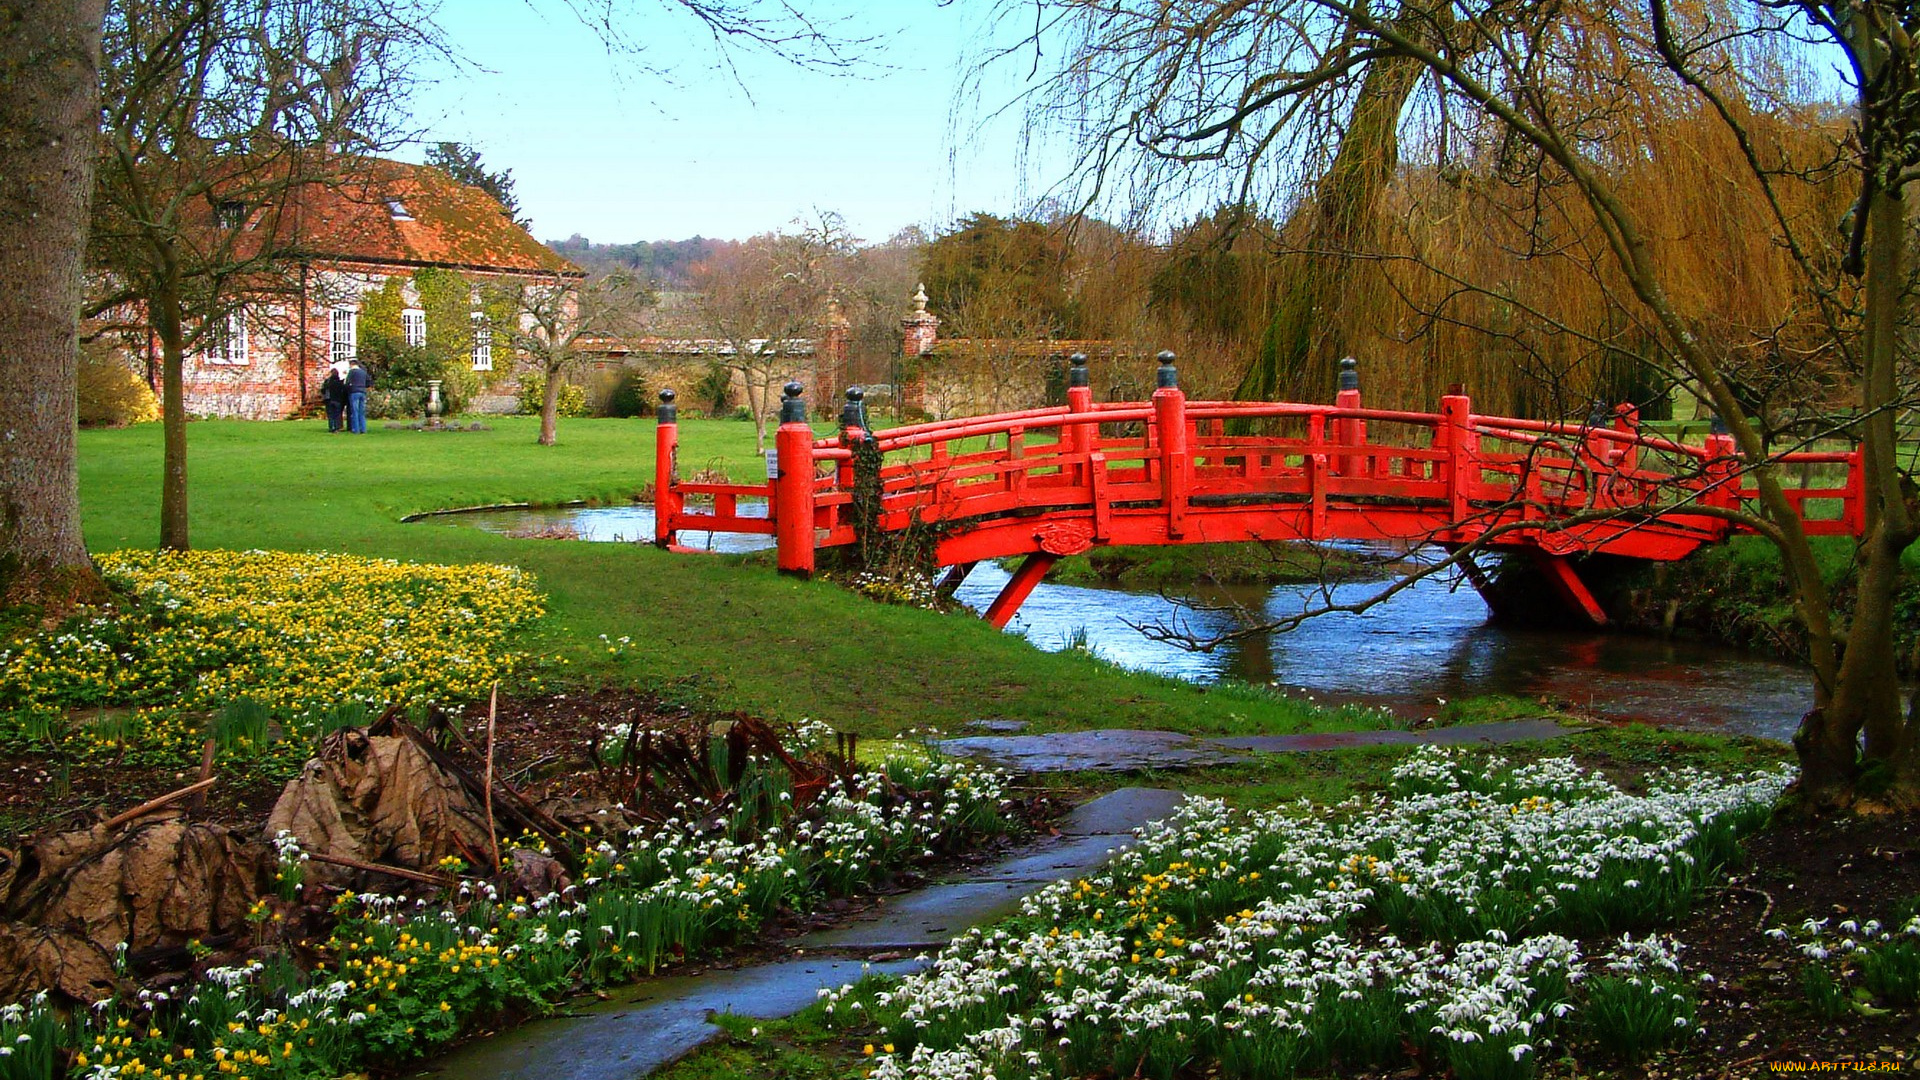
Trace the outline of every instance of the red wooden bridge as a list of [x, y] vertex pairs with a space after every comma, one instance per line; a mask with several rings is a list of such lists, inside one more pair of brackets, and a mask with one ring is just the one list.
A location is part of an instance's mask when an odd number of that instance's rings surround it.
[[[1094, 403], [1083, 365], [1073, 367], [1067, 405], [867, 431], [858, 389], [850, 390], [839, 435], [818, 439], [807, 423], [799, 384], [789, 384], [765, 484], [695, 483], [678, 480], [674, 392], [662, 391], [657, 438], [656, 543], [673, 549], [682, 530], [773, 534], [781, 571], [810, 575], [819, 549], [857, 544], [863, 533], [920, 530], [938, 562], [962, 575], [980, 560], [1026, 556], [986, 615], [1003, 627], [1057, 559], [1101, 546], [1266, 541], [1379, 541], [1525, 553], [1537, 562], [1566, 604], [1599, 625], [1607, 616], [1579, 576], [1574, 559], [1592, 552], [1673, 561], [1740, 529], [1728, 514], [1756, 499], [1730, 437], [1717, 434], [1694, 446], [1644, 431], [1634, 410], [1624, 405], [1579, 424], [1477, 415], [1464, 392], [1443, 396], [1435, 414], [1364, 408], [1353, 361], [1345, 361], [1334, 405], [1186, 400], [1170, 354], [1161, 354], [1157, 390], [1148, 402]], [[1802, 478], [1787, 494], [1812, 534], [1858, 534], [1862, 526], [1861, 461], [1855, 451], [1781, 454], [1782, 475]], [[743, 503], [765, 502], [765, 517], [743, 512]], [[1469, 557], [1461, 564], [1478, 586], [1485, 583]]]

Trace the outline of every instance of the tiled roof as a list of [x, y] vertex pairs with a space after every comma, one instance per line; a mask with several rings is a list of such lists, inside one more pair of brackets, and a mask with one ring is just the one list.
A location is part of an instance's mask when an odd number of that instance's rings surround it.
[[[355, 166], [349, 177], [336, 183], [305, 186], [298, 197], [301, 243], [313, 256], [471, 269], [585, 276], [579, 267], [544, 246], [510, 218], [500, 203], [484, 191], [458, 183], [436, 167], [373, 158]], [[396, 212], [396, 199], [405, 216]]]

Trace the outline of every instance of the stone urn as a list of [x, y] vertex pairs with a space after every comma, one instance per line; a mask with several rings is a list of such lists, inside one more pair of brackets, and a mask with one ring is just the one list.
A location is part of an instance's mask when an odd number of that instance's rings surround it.
[[438, 419], [444, 411], [444, 407], [441, 395], [442, 380], [428, 380], [429, 395], [426, 405], [426, 418], [430, 421]]

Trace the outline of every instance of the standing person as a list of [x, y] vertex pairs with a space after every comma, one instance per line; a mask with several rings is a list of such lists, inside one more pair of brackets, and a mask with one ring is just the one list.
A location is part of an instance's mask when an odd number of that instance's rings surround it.
[[366, 397], [371, 382], [370, 375], [357, 358], [351, 361], [346, 379], [348, 432], [363, 435], [366, 431], [365, 419]]
[[323, 402], [327, 417], [329, 433], [339, 433], [345, 426], [344, 416], [348, 398], [347, 386], [342, 371], [337, 367], [333, 367], [321, 386]]

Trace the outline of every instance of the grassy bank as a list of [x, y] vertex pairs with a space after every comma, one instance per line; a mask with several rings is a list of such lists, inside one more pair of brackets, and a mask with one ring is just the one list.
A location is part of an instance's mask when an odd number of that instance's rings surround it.
[[[671, 555], [646, 546], [505, 538], [444, 518], [408, 525], [401, 518], [429, 510], [497, 503], [627, 502], [650, 484], [653, 467], [653, 425], [637, 420], [570, 420], [561, 425], [559, 446], [537, 447], [533, 418], [505, 417], [482, 432], [437, 433], [376, 428], [363, 437], [329, 436], [319, 422], [198, 422], [189, 426], [192, 536], [196, 547], [339, 552], [438, 563], [494, 562], [535, 573], [550, 610], [532, 634], [539, 678], [549, 685], [605, 682], [651, 688], [692, 704], [788, 720], [809, 717], [870, 735], [929, 725], [952, 729], [980, 717], [1024, 720], [1036, 730], [1133, 725], [1204, 732], [1308, 730], [1351, 722], [1301, 703], [1269, 696], [1224, 698], [1175, 680], [1131, 674], [1076, 652], [1043, 653], [974, 619], [875, 604], [822, 581], [799, 582], [738, 558]], [[80, 434], [83, 521], [94, 551], [151, 546], [157, 541], [161, 432], [157, 424]], [[681, 470], [720, 469], [744, 479], [765, 473], [745, 423], [689, 420], [682, 423]], [[632, 641], [610, 649], [602, 637]]]

